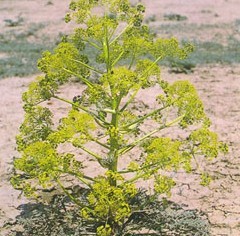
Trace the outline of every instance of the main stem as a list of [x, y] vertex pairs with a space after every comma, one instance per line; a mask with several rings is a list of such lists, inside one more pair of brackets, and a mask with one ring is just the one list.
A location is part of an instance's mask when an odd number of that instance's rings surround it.
[[[119, 150], [118, 131], [118, 114], [112, 114], [112, 116], [111, 127], [112, 131], [110, 131], [110, 150], [108, 156], [110, 162], [109, 163], [109, 170], [113, 172], [117, 172], [118, 168], [117, 169], [118, 164]], [[109, 182], [110, 180], [110, 185], [115, 186], [117, 185], [117, 183], [115, 179], [112, 179], [110, 176]]]
[[[118, 126], [119, 106], [119, 99], [117, 99], [113, 92], [113, 88], [110, 84], [110, 88], [112, 97], [112, 105], [111, 109], [114, 111], [111, 115], [111, 121], [109, 127], [109, 139], [110, 149], [108, 155], [108, 170], [112, 171], [113, 172], [117, 172], [118, 168], [117, 169], [118, 163], [119, 152], [118, 154], [119, 146], [119, 140], [118, 142], [119, 136]], [[105, 57], [106, 67], [107, 72], [109, 75], [112, 69], [112, 65], [110, 59], [110, 49], [109, 34], [107, 25], [105, 25], [104, 32], [105, 32], [105, 36], [103, 40], [103, 49]], [[116, 186], [117, 182], [114, 178], [110, 176], [109, 178], [109, 182], [111, 186]]]

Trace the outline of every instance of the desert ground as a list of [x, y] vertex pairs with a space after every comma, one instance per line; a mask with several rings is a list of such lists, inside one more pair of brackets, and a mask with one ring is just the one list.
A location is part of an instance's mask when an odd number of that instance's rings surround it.
[[[211, 224], [211, 236], [240, 236], [240, 230], [240, 70], [239, 57], [232, 63], [226, 63], [220, 59], [227, 56], [224, 51], [218, 60], [204, 62], [204, 57], [193, 69], [192, 73], [175, 73], [166, 66], [162, 67], [162, 77], [167, 80], [188, 79], [195, 85], [204, 103], [206, 111], [212, 121], [212, 129], [218, 133], [220, 139], [229, 145], [229, 153], [224, 156], [220, 156], [205, 167], [216, 177], [209, 187], [200, 186], [194, 174], [188, 175], [181, 173], [176, 174], [177, 186], [173, 189], [172, 200], [189, 208], [202, 210], [206, 213]], [[169, 37], [173, 35], [181, 40], [195, 40], [203, 42], [213, 42], [224, 47], [228, 45], [230, 38], [234, 38], [237, 42], [233, 55], [240, 56], [239, 52], [240, 44], [240, 18], [239, 14], [240, 6], [239, 0], [201, 0], [197, 1], [187, 0], [154, 0], [150, 1], [142, 0], [146, 7], [146, 18], [150, 27], [161, 37]], [[0, 78], [0, 138], [0, 235], [8, 235], [11, 226], [9, 223], [14, 222], [15, 218], [19, 213], [18, 206], [29, 201], [21, 196], [19, 191], [13, 189], [9, 182], [11, 174], [13, 158], [17, 155], [15, 140], [20, 125], [23, 120], [24, 113], [22, 108], [21, 95], [26, 90], [29, 83], [34, 80], [36, 74], [19, 77], [15, 76]], [[64, 23], [63, 17], [67, 11], [69, 0], [23, 0], [19, 1], [13, 0], [0, 0], [0, 34], [5, 35], [12, 27], [16, 31], [23, 32], [30, 24], [44, 23], [43, 27], [37, 31], [37, 37], [30, 35], [28, 41], [40, 40], [42, 35], [48, 35], [50, 39], [57, 37], [59, 32], [66, 33], [71, 32], [72, 25]], [[76, 95], [77, 91], [73, 83], [63, 90], [72, 96]], [[9, 26], [7, 19], [15, 21], [20, 17], [25, 20], [18, 26]], [[170, 14], [175, 15], [185, 16], [185, 19], [176, 22], [169, 19]], [[8, 57], [7, 53], [2, 51], [3, 43], [0, 37], [0, 60]], [[94, 165], [90, 171], [96, 171]], [[8, 69], [11, 70], [11, 64]]]

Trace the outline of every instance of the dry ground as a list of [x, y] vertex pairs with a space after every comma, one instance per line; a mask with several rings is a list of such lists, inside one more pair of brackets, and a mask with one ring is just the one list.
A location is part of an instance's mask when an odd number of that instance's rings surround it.
[[[215, 64], [213, 65], [199, 66], [190, 74], [172, 74], [165, 68], [162, 72], [162, 77], [169, 80], [178, 79], [189, 79], [195, 84], [204, 103], [208, 114], [211, 118], [213, 124], [212, 128], [219, 133], [220, 139], [228, 143], [231, 151], [225, 156], [220, 157], [206, 167], [214, 174], [216, 178], [209, 188], [199, 186], [194, 175], [177, 174], [176, 178], [179, 183], [173, 191], [172, 200], [185, 204], [190, 208], [196, 208], [206, 212], [211, 223], [213, 236], [240, 236], [240, 230], [240, 131], [240, 65], [225, 65]], [[34, 76], [24, 78], [9, 78], [0, 80], [0, 91], [1, 95], [0, 104], [0, 216], [0, 228], [4, 223], [14, 221], [14, 217], [18, 214], [16, 207], [27, 201], [23, 198], [18, 198], [19, 192], [13, 189], [9, 183], [9, 178], [12, 167], [13, 156], [17, 155], [15, 148], [15, 136], [23, 118], [21, 98], [21, 93], [26, 90], [28, 84], [33, 80]], [[156, 28], [164, 19], [164, 14], [177, 13], [188, 17], [187, 24], [230, 24], [239, 18], [240, 0], [203, 0], [199, 1], [185, 0], [155, 0], [149, 1], [143, 0], [147, 7], [147, 18], [155, 15], [157, 20], [150, 24]], [[54, 38], [59, 31], [65, 32], [70, 30], [71, 26], [64, 26], [63, 17], [67, 9], [68, 0], [52, 0], [53, 5], [47, 5], [48, 1], [14, 0], [0, 0], [0, 26], [3, 33], [7, 29], [3, 20], [7, 18], [15, 18], [20, 14], [28, 22], [49, 22], [48, 34], [50, 32]], [[184, 37], [204, 39], [209, 40], [216, 39], [216, 35], [220, 35], [223, 42], [233, 31], [225, 27], [218, 27], [214, 32], [208, 28], [200, 32], [198, 31], [187, 32]], [[69, 85], [68, 92], [74, 96], [77, 93], [73, 85]], [[0, 235], [7, 235], [5, 228], [0, 229]], [[176, 32], [177, 36], [183, 37], [182, 32]], [[91, 171], [95, 171], [94, 166]]]

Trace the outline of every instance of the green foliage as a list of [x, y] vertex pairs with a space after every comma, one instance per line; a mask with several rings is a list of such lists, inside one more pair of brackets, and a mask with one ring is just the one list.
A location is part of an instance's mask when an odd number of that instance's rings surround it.
[[189, 140], [192, 144], [194, 149], [193, 148], [193, 152], [199, 154], [203, 155], [207, 158], [211, 158], [210, 159], [217, 157], [219, 153], [219, 151], [221, 151], [225, 153], [228, 151], [227, 145], [223, 143], [218, 141], [218, 138], [216, 133], [209, 131], [209, 129], [204, 128], [192, 132], [190, 136], [189, 135]]
[[[234, 32], [238, 29], [238, 21], [235, 22], [235, 27], [231, 24], [192, 24], [188, 24], [181, 22], [164, 23], [153, 30], [159, 34], [168, 35], [178, 35], [179, 39], [183, 41], [190, 40], [194, 45], [194, 51], [184, 61], [171, 58], [166, 62], [160, 63], [164, 65], [170, 66], [173, 72], [180, 73], [189, 73], [196, 65], [217, 64], [239, 64], [240, 60], [239, 39], [234, 36]], [[216, 35], [212, 34], [212, 32], [218, 31], [219, 28], [230, 30], [230, 32], [228, 35], [224, 34]], [[202, 32], [212, 36], [212, 38], [206, 41], [196, 36], [197, 35], [202, 35]]]
[[[160, 77], [159, 62], [168, 58], [185, 59], [193, 49], [192, 45], [188, 44], [181, 45], [175, 38], [166, 39], [162, 38], [156, 40], [150, 33], [148, 27], [142, 24], [144, 7], [140, 5], [133, 6], [126, 0], [119, 0], [85, 1], [80, 0], [70, 2], [70, 13], [65, 17], [66, 21], [75, 20], [79, 25], [73, 34], [63, 39], [53, 52], [46, 51], [37, 64], [44, 75], [37, 78], [23, 95], [25, 118], [17, 138], [18, 149], [21, 155], [14, 163], [16, 173], [12, 179], [12, 184], [29, 196], [40, 196], [41, 189], [59, 187], [80, 210], [82, 217], [89, 222], [98, 222], [94, 232], [98, 235], [122, 235], [126, 225], [133, 213], [141, 208], [133, 205], [132, 201], [138, 193], [136, 183], [140, 180], [153, 179], [155, 193], [169, 196], [175, 181], [166, 172], [171, 171], [177, 171], [181, 169], [191, 172], [191, 167], [197, 155], [207, 160], [216, 157], [219, 152], [226, 151], [226, 146], [218, 141], [217, 135], [209, 130], [210, 122], [204, 111], [203, 105], [193, 85], [187, 81], [176, 81], [171, 84]], [[71, 100], [61, 97], [58, 92], [59, 87], [76, 78], [84, 85], [85, 89], [81, 95], [77, 95]], [[159, 93], [153, 106], [147, 106], [143, 100], [144, 111], [138, 111], [136, 104], [138, 103], [137, 96], [141, 90], [153, 87], [158, 85]], [[48, 100], [57, 100], [69, 105], [68, 114], [56, 122], [51, 106], [45, 107]], [[86, 155], [77, 151], [67, 152], [63, 147], [69, 147], [85, 152], [103, 172], [97, 176], [85, 171]], [[160, 131], [174, 126], [184, 131], [186, 135], [176, 138], [161, 136]], [[89, 189], [84, 199], [81, 194], [77, 195], [68, 189], [68, 179]], [[92, 47], [96, 52], [95, 61], [88, 57], [86, 49]], [[130, 150], [139, 150], [139, 156], [130, 158]], [[202, 184], [207, 184], [209, 179], [205, 172], [202, 176]], [[152, 120], [152, 126], [146, 129], [145, 123]], [[120, 168], [120, 162], [124, 162], [125, 166]], [[121, 62], [130, 61], [127, 65]], [[97, 80], [91, 79], [97, 75]]]
[[[51, 132], [51, 127], [53, 123], [51, 119], [52, 115], [49, 109], [44, 107], [36, 106], [29, 109], [28, 108], [28, 113], [26, 113], [24, 121], [20, 127], [20, 129], [21, 133], [17, 136], [17, 140], [18, 150], [22, 151], [29, 146], [28, 145], [32, 144], [39, 141], [44, 141], [48, 136]], [[31, 86], [29, 89], [30, 89], [31, 92]]]
[[6, 25], [6, 26], [10, 27], [14, 27], [22, 25], [24, 21], [24, 19], [25, 18], [21, 17], [21, 13], [20, 15], [18, 15], [17, 19], [4, 19], [4, 21]]
[[[89, 218], [98, 219], [102, 222], [109, 218], [109, 223], [114, 224], [114, 222], [118, 222], [119, 225], [122, 225], [131, 214], [131, 209], [129, 205], [130, 200], [136, 195], [137, 191], [134, 185], [129, 183], [125, 183], [121, 175], [114, 172], [108, 171], [109, 172], [105, 175], [109, 178], [98, 177], [96, 183], [92, 185], [92, 192], [88, 195], [87, 199], [89, 206], [82, 209], [82, 215], [86, 218], [91, 219]], [[111, 185], [109, 179], [116, 180], [120, 181], [119, 186], [115, 186]], [[98, 230], [102, 232], [105, 227], [101, 226]], [[106, 230], [109, 231], [109, 229]]]
[[177, 14], [172, 14], [174, 13], [170, 14], [165, 14], [164, 17], [165, 20], [174, 21], [184, 21], [188, 19], [186, 18], [188, 17]]
[[240, 52], [238, 45], [239, 45], [239, 41], [237, 38], [233, 37], [228, 37], [226, 45], [213, 41], [209, 41], [203, 42], [196, 40], [195, 45], [196, 45], [196, 49], [195, 53], [192, 54], [187, 61], [190, 62], [197, 64], [211, 64], [215, 63], [228, 64], [235, 64], [240, 62], [239, 58]]
[[178, 116], [182, 116], [182, 118], [180, 122], [180, 125], [184, 128], [185, 128], [189, 125], [191, 125], [198, 122], [202, 122], [204, 124], [209, 125], [209, 121], [204, 111], [203, 105], [197, 94], [195, 87], [188, 81], [177, 81], [172, 84], [173, 85], [169, 85], [165, 82], [162, 82], [163, 85], [162, 85], [167, 98], [166, 101], [167, 104], [172, 104], [175, 108], [176, 106], [177, 110]]
[[150, 16], [146, 19], [146, 23], [149, 24], [151, 22], [155, 22], [156, 20], [156, 15], [152, 15]]
[[43, 57], [39, 61], [38, 66], [40, 70], [46, 74], [46, 76], [59, 83], [63, 83], [72, 76], [70, 75], [68, 71], [73, 71], [77, 74], [81, 74], [84, 78], [88, 73], [88, 69], [80, 64], [81, 63], [87, 63], [87, 58], [79, 54], [79, 52], [76, 47], [75, 48], [73, 44], [66, 42], [61, 42], [55, 49], [53, 54], [50, 53], [52, 52], [47, 51], [43, 53]]
[[170, 67], [171, 67], [170, 71], [174, 73], [183, 73], [188, 74], [193, 72], [193, 69], [197, 66], [194, 63], [188, 60], [180, 61], [181, 60], [176, 60], [172, 59], [174, 60], [170, 60]]
[[[68, 142], [66, 141], [72, 140], [73, 145], [76, 146], [79, 144], [83, 144], [87, 141], [91, 139], [91, 136], [89, 132], [90, 131], [95, 129], [95, 126], [93, 118], [88, 114], [84, 113], [81, 113], [75, 110], [71, 110], [68, 115], [68, 117], [62, 119], [57, 131], [53, 132], [48, 136], [48, 140], [52, 143], [57, 145], [61, 143]], [[81, 134], [77, 136], [76, 137], [77, 134]]]
[[[36, 67], [36, 62], [40, 55], [44, 50], [52, 48], [54, 45], [54, 43], [46, 37], [38, 36], [38, 31], [42, 29], [46, 25], [40, 24], [35, 24], [33, 23], [28, 25], [28, 28], [22, 32], [19, 28], [14, 28], [8, 31], [3, 34], [0, 34], [0, 53], [6, 56], [0, 58], [0, 78], [15, 76], [24, 76], [33, 74], [38, 72], [37, 65]], [[31, 42], [28, 37], [34, 37], [36, 42]]]

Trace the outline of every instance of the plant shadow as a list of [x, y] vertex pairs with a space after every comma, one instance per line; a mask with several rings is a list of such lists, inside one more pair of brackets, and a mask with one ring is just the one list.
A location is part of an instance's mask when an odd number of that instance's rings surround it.
[[[145, 191], [141, 190], [130, 203], [132, 209], [136, 209], [129, 218], [123, 225], [121, 236], [145, 236], [149, 235], [156, 236], [178, 236], [182, 235], [189, 236], [205, 236], [210, 235], [209, 230], [209, 223], [205, 214], [202, 212], [195, 210], [186, 210], [186, 206], [182, 206], [176, 203], [166, 200], [167, 199], [157, 200], [155, 196], [147, 195]], [[94, 233], [101, 222], [99, 222], [83, 219], [80, 212], [79, 208], [72, 204], [69, 198], [60, 194], [52, 195], [51, 201], [47, 204], [41, 203], [30, 203], [21, 205], [19, 208], [21, 212], [12, 228], [12, 232], [11, 236], [27, 236], [31, 235], [42, 236], [67, 236], [90, 235], [97, 235]]]

